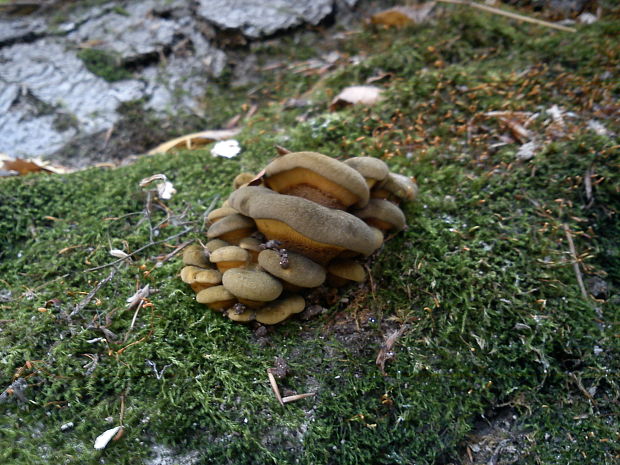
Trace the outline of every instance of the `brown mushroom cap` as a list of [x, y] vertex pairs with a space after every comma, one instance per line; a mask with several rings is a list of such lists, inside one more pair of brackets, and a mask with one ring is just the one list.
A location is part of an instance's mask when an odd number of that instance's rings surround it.
[[194, 275], [194, 280], [190, 284], [192, 288], [195, 292], [198, 292], [209, 287], [217, 285], [221, 283], [221, 279], [222, 275], [220, 271], [212, 269], [207, 269], [199, 272]]
[[222, 281], [224, 287], [238, 298], [255, 302], [266, 302], [274, 300], [282, 293], [282, 284], [275, 278], [264, 271], [250, 270], [235, 268], [227, 271], [223, 274]]
[[339, 287], [347, 284], [351, 282], [363, 282], [366, 278], [366, 273], [362, 265], [354, 261], [346, 259], [335, 259], [328, 266], [328, 282], [335, 287]]
[[330, 208], [345, 209], [351, 205], [356, 204], [364, 206], [369, 198], [369, 189], [362, 175], [352, 168], [328, 156], [314, 152], [293, 152], [275, 159], [265, 167], [265, 182], [268, 187], [282, 194], [302, 197]]
[[376, 236], [362, 220], [344, 211], [328, 208], [303, 198], [275, 193], [268, 188], [247, 186], [239, 189], [229, 197], [231, 205], [242, 213], [254, 219], [258, 228], [268, 239], [280, 241], [286, 249], [299, 253], [318, 263], [325, 263], [346, 249], [366, 255], [372, 254], [376, 246]]
[[249, 259], [249, 253], [243, 248], [236, 246], [227, 246], [223, 247], [220, 247], [210, 254], [210, 261], [215, 264], [222, 273], [232, 268], [244, 267]]
[[280, 263], [280, 255], [276, 251], [267, 249], [262, 251], [258, 256], [258, 262], [262, 268], [271, 274], [292, 285], [306, 288], [317, 287], [321, 285], [325, 280], [326, 276], [326, 272], [323, 267], [304, 256], [293, 252], [288, 252], [288, 268], [283, 268]]
[[237, 312], [234, 307], [228, 309], [225, 313], [226, 316], [233, 321], [237, 322], [244, 323], [250, 322], [255, 320], [255, 310], [247, 308], [241, 312]]
[[239, 213], [234, 209], [230, 207], [221, 207], [211, 211], [206, 218], [212, 223], [214, 223], [230, 215]]
[[218, 238], [233, 243], [237, 243], [242, 238], [250, 235], [256, 228], [254, 221], [246, 216], [238, 214], [233, 214], [225, 217], [210, 226], [207, 232], [207, 237], [210, 239]]
[[305, 307], [305, 302], [304, 298], [298, 295], [291, 295], [289, 297], [275, 301], [267, 305], [256, 311], [255, 318], [258, 322], [269, 325], [277, 324], [283, 321], [293, 314], [303, 311]]
[[369, 202], [365, 208], [355, 211], [354, 214], [365, 221], [372, 226], [384, 231], [393, 230], [400, 230], [404, 229], [406, 222], [405, 216], [398, 206], [388, 200], [373, 198]]
[[190, 265], [202, 267], [208, 267], [209, 263], [205, 250], [201, 245], [197, 244], [192, 244], [184, 250], [182, 259], [184, 265]]
[[208, 305], [212, 309], [221, 311], [234, 305], [237, 301], [234, 295], [227, 290], [223, 285], [218, 285], [201, 290], [196, 296], [197, 302]]
[[372, 190], [371, 197], [376, 198], [385, 198], [389, 200], [402, 201], [412, 201], [417, 197], [418, 187], [416, 183], [410, 178], [406, 176], [394, 173], [389, 173], [387, 177]]
[[208, 251], [209, 255], [213, 252], [219, 248], [231, 245], [231, 244], [223, 240], [219, 239], [215, 239], [208, 241], [205, 245], [205, 249]]
[[182, 281], [188, 284], [192, 284], [195, 280], [195, 276], [200, 272], [205, 271], [205, 268], [200, 267], [192, 265], [189, 265], [182, 268], [180, 275]]
[[389, 169], [386, 163], [379, 159], [372, 157], [361, 156], [363, 157], [356, 157], [345, 160], [344, 163], [359, 172], [365, 179], [369, 188], [372, 188], [376, 183], [384, 180], [387, 176], [389, 172]]
[[253, 237], [247, 237], [239, 240], [239, 247], [240, 247], [248, 251], [252, 260], [252, 261], [256, 262], [258, 255], [262, 249], [260, 248], [261, 242], [257, 239]]
[[247, 172], [242, 172], [235, 177], [233, 181], [233, 189], [237, 189], [247, 184], [253, 180], [256, 176], [255, 174]]

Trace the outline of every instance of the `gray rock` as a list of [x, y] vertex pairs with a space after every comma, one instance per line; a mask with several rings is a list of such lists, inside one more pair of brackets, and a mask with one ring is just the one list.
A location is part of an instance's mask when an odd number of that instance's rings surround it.
[[124, 9], [113, 9], [96, 18], [85, 22], [73, 32], [68, 35], [68, 39], [76, 44], [88, 42], [94, 44], [98, 48], [117, 53], [125, 61], [133, 61], [148, 55], [158, 54], [173, 45], [177, 36], [182, 32], [180, 26], [173, 20], [154, 15], [153, 10], [161, 2], [136, 2], [128, 4]]
[[0, 46], [7, 45], [22, 41], [30, 40], [40, 36], [46, 31], [47, 27], [46, 22], [41, 18], [14, 18], [10, 19], [6, 18], [0, 18]]
[[271, 35], [279, 31], [288, 29], [306, 23], [316, 25], [333, 11], [334, 0], [272, 0], [268, 2], [261, 0], [199, 0], [197, 13], [208, 21], [223, 29], [234, 29], [239, 30], [246, 36], [250, 38], [258, 38]]
[[[144, 83], [133, 80], [109, 83], [91, 74], [73, 52], [67, 49], [59, 39], [43, 39], [33, 43], [17, 44], [0, 49], [0, 86], [3, 90], [0, 94], [0, 130], [3, 136], [0, 140], [0, 152], [24, 156], [51, 154], [76, 135], [76, 131], [91, 133], [107, 129], [117, 120], [116, 109], [123, 102], [140, 98], [144, 91]], [[75, 123], [73, 128], [58, 124], [58, 117], [67, 117]]]

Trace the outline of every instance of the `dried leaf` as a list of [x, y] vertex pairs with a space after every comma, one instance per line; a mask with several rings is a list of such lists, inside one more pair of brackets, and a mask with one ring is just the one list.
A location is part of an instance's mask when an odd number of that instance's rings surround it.
[[435, 6], [435, 2], [429, 2], [416, 5], [395, 7], [378, 13], [372, 16], [370, 20], [372, 24], [382, 25], [388, 27], [396, 27], [398, 28], [406, 26], [410, 24], [421, 23], [427, 20]]
[[382, 97], [381, 95], [382, 91], [379, 87], [373, 86], [350, 86], [341, 91], [332, 101], [329, 107], [330, 111], [335, 111], [345, 106], [355, 104], [372, 105], [380, 101]]
[[384, 369], [386, 361], [394, 357], [394, 353], [391, 351], [394, 345], [398, 339], [404, 332], [407, 328], [407, 325], [403, 325], [401, 328], [395, 331], [388, 336], [385, 341], [378, 353], [376, 360], [376, 363], [380, 370], [383, 375], [386, 374]]
[[140, 187], [143, 188], [149, 184], [154, 181], [163, 181], [158, 183], [156, 188], [159, 198], [163, 200], [169, 200], [176, 191], [172, 183], [168, 181], [166, 176], [163, 174], [155, 174], [155, 175], [142, 179], [139, 184]]
[[13, 171], [21, 175], [43, 171], [44, 172], [59, 174], [68, 173], [70, 170], [66, 168], [52, 165], [48, 162], [38, 159], [32, 159], [12, 158], [5, 154], [0, 154], [0, 161], [3, 161], [2, 169], [8, 171]]
[[110, 255], [117, 258], [122, 259], [129, 257], [129, 255], [123, 251], [119, 249], [111, 249], [109, 253], [110, 253]]
[[174, 149], [183, 149], [194, 150], [212, 142], [231, 138], [235, 136], [240, 132], [240, 128], [230, 128], [232, 129], [216, 130], [209, 130], [185, 135], [166, 142], [149, 151], [147, 154], [166, 153]]
[[522, 145], [517, 152], [516, 158], [521, 161], [527, 161], [531, 159], [535, 156], [536, 152], [539, 147], [538, 143], [532, 141]]
[[121, 428], [121, 426], [118, 426], [111, 429], [107, 430], [96, 438], [94, 448], [98, 450], [104, 449], [107, 445], [115, 436]]
[[143, 299], [147, 298], [150, 294], [150, 288], [148, 284], [147, 284], [126, 300], [127, 304], [127, 308], [130, 309], [139, 304]]
[[227, 158], [231, 158], [235, 157], [240, 153], [241, 149], [238, 141], [234, 139], [230, 139], [221, 141], [215, 144], [211, 151], [211, 155], [215, 156]]

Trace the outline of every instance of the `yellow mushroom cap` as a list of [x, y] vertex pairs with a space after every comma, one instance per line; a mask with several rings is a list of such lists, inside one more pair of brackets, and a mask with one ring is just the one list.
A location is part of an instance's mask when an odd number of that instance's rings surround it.
[[238, 213], [236, 210], [230, 207], [221, 207], [211, 211], [208, 215], [207, 218], [212, 224], [226, 217], [227, 216], [232, 215]]
[[372, 226], [384, 231], [393, 230], [403, 230], [406, 224], [406, 219], [402, 211], [393, 203], [384, 199], [372, 198], [365, 208], [352, 212], [358, 217], [362, 219]]
[[345, 209], [351, 205], [356, 204], [364, 206], [369, 198], [369, 191], [367, 183], [361, 174], [354, 169], [337, 160], [325, 155], [314, 152], [293, 152], [275, 159], [265, 167], [265, 182], [268, 187], [282, 194], [299, 196], [331, 208]]
[[248, 172], [242, 172], [235, 177], [233, 181], [233, 189], [237, 189], [247, 184], [251, 181], [256, 177], [256, 175]]
[[280, 263], [280, 255], [276, 251], [267, 249], [259, 253], [258, 258], [259, 265], [268, 272], [286, 282], [296, 286], [308, 288], [320, 286], [326, 280], [326, 272], [323, 267], [304, 256], [293, 252], [287, 252], [288, 256], [288, 268], [283, 268]]
[[258, 302], [266, 302], [274, 300], [281, 294], [283, 288], [281, 283], [274, 277], [263, 271], [235, 268], [227, 271], [223, 274], [222, 281], [224, 287], [238, 298]]
[[346, 249], [366, 255], [372, 254], [376, 246], [376, 237], [367, 224], [353, 215], [344, 211], [328, 208], [303, 198], [279, 194], [267, 188], [249, 186], [238, 189], [229, 198], [231, 205], [242, 213], [254, 219], [258, 228], [268, 239], [279, 240], [289, 250], [302, 254], [319, 263], [325, 263]]
[[205, 250], [201, 245], [197, 244], [192, 244], [183, 251], [183, 255], [182, 259], [184, 265], [192, 265], [202, 267], [208, 267], [209, 264]]
[[221, 283], [222, 275], [220, 271], [212, 269], [204, 270], [197, 273], [194, 278], [194, 282], [200, 284], [209, 284], [213, 285]]
[[220, 285], [206, 288], [197, 293], [196, 297], [196, 301], [206, 305], [215, 310], [222, 310], [231, 306], [236, 302], [235, 296], [228, 291], [224, 286]]
[[389, 169], [386, 163], [379, 159], [372, 157], [363, 156], [361, 157], [356, 157], [345, 160], [344, 163], [359, 172], [366, 180], [370, 188], [377, 182], [383, 181], [389, 175]]
[[255, 312], [255, 318], [258, 322], [269, 325], [280, 323], [289, 317], [293, 314], [303, 311], [305, 307], [305, 302], [304, 298], [298, 295], [293, 295], [286, 298], [277, 300], [268, 304]]
[[255, 231], [256, 225], [252, 219], [240, 214], [233, 214], [225, 217], [210, 226], [207, 232], [207, 237], [210, 239], [219, 238], [234, 243], [238, 242], [242, 238], [247, 236]]
[[389, 173], [387, 177], [376, 187], [377, 191], [383, 191], [389, 193], [398, 200], [407, 201], [415, 200], [418, 193], [418, 185], [410, 178], [401, 174]]
[[225, 246], [217, 249], [210, 254], [210, 261], [213, 263], [236, 261], [246, 262], [248, 260], [249, 256], [248, 252], [244, 249], [238, 246]]
[[328, 266], [328, 281], [333, 285], [337, 287], [345, 285], [351, 282], [363, 282], [366, 278], [366, 272], [360, 264], [352, 260], [344, 259], [335, 259]]
[[221, 247], [228, 246], [232, 244], [220, 239], [214, 239], [209, 241], [205, 244], [205, 248], [209, 253], [209, 254]]
[[189, 265], [182, 268], [180, 275], [182, 281], [188, 284], [191, 284], [195, 282], [195, 278], [197, 274], [203, 271], [207, 271], [204, 268], [192, 265]]

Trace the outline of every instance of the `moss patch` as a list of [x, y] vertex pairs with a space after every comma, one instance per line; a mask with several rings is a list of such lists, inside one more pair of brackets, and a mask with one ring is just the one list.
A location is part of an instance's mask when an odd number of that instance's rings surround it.
[[94, 74], [109, 82], [114, 82], [133, 77], [130, 71], [123, 67], [120, 58], [109, 52], [97, 49], [91, 49], [87, 48], [79, 51], [77, 55], [84, 63], [87, 69]]
[[[507, 444], [516, 444], [519, 463], [612, 463], [618, 459], [618, 290], [618, 135], [620, 127], [613, 115], [618, 96], [617, 18], [579, 29], [579, 34], [562, 34], [465, 11], [458, 16], [440, 17], [432, 23], [399, 31], [366, 28], [340, 45], [365, 59], [312, 78], [311, 105], [297, 109], [276, 104], [258, 111], [239, 138], [244, 150], [239, 160], [213, 159], [207, 150], [143, 158], [118, 170], [97, 168], [65, 176], [32, 176], [0, 182], [0, 296], [0, 387], [19, 381], [28, 387], [7, 397], [1, 422], [0, 456], [5, 463], [139, 463], [163, 448], [179, 460], [192, 456], [195, 463], [386, 463], [474, 463], [489, 435], [481, 425], [508, 410], [512, 418], [496, 460], [508, 460]], [[230, 182], [239, 171], [258, 170], [274, 153], [275, 144], [294, 150], [316, 150], [336, 156], [362, 154], [384, 158], [394, 170], [417, 178], [421, 188], [420, 201], [406, 208], [410, 229], [391, 240], [369, 264], [374, 281], [334, 299], [328, 312], [309, 322], [294, 320], [258, 335], [249, 327], [233, 324], [193, 302], [193, 292], [180, 282], [178, 260], [155, 264], [187, 239], [203, 237], [203, 211], [230, 192]], [[372, 109], [354, 107], [334, 114], [325, 111], [330, 98], [345, 85], [361, 83], [380, 75], [387, 99]], [[282, 390], [318, 393], [313, 397], [281, 408], [270, 391], [266, 373], [277, 355], [287, 360], [291, 373], [279, 382]], [[165, 207], [152, 204], [147, 216], [139, 179], [164, 172], [179, 191]], [[608, 289], [595, 299], [581, 295], [566, 234], [571, 235], [583, 277], [604, 280]], [[517, 160], [519, 112], [523, 113], [539, 147], [531, 160]], [[387, 335], [406, 324], [382, 376], [374, 360]], [[125, 435], [102, 451], [93, 450], [94, 437], [123, 421]], [[139, 311], [127, 309], [126, 299], [147, 283], [155, 291]], [[126, 263], [85, 271], [111, 263], [110, 248], [133, 252], [153, 243]], [[547, 110], [554, 105], [564, 111], [562, 125]], [[88, 293], [110, 276], [86, 304]], [[592, 119], [607, 129], [595, 133]]]

